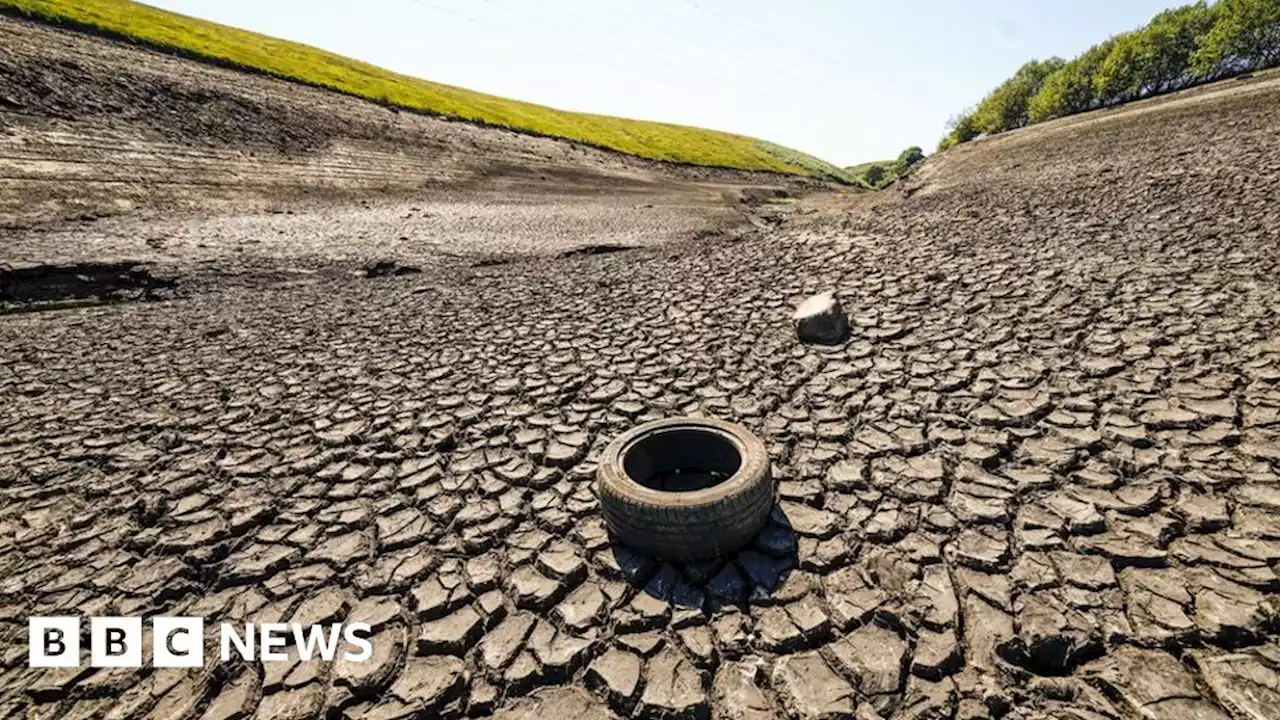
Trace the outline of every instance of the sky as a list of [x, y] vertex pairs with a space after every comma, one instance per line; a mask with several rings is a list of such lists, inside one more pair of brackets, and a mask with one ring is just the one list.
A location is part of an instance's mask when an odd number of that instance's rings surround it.
[[949, 117], [972, 105], [1029, 59], [1057, 55], [1067, 59], [1113, 34], [1141, 26], [1160, 10], [1180, 3], [1157, 0], [681, 0], [173, 0], [145, 0], [163, 8], [316, 46], [424, 79], [565, 109], [699, 126], [754, 136], [804, 151], [841, 166], [892, 158], [911, 144], [933, 151]]

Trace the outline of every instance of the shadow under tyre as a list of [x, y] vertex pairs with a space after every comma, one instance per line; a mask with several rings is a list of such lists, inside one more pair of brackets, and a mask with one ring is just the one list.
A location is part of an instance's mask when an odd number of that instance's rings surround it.
[[606, 524], [615, 539], [639, 551], [674, 561], [700, 561], [728, 555], [752, 541], [768, 520], [775, 501], [775, 488], [770, 472], [770, 464], [765, 445], [741, 425], [712, 419], [674, 418], [649, 422], [625, 433], [609, 444], [600, 460], [597, 472], [597, 490]]

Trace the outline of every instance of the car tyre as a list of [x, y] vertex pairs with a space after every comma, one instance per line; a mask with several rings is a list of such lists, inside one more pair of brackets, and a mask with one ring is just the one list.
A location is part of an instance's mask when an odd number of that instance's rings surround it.
[[[775, 487], [770, 471], [770, 461], [764, 444], [740, 424], [710, 419], [675, 418], [649, 422], [621, 435], [607, 446], [597, 468], [597, 490], [606, 525], [614, 538], [633, 549], [667, 560], [693, 562], [728, 556], [753, 540], [767, 522], [775, 502]], [[712, 470], [725, 477], [706, 487], [676, 492], [654, 486], [653, 477], [670, 477], [675, 468]]]

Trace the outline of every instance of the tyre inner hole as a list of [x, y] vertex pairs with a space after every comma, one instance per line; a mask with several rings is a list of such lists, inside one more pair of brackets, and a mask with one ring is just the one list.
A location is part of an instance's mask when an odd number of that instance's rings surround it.
[[735, 444], [718, 432], [689, 428], [675, 428], [650, 435], [630, 446], [623, 460], [623, 469], [632, 480], [647, 488], [668, 492], [691, 492], [715, 486], [733, 476], [741, 466], [742, 458]]

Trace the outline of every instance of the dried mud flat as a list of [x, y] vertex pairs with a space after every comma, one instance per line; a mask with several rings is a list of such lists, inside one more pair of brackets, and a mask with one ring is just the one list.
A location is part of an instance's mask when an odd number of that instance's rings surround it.
[[[0, 318], [0, 637], [0, 715], [7, 717], [209, 717], [793, 718], [1246, 719], [1279, 717], [1280, 407], [1280, 88], [1270, 75], [1089, 120], [1051, 124], [958, 149], [876, 199], [822, 198], [778, 228], [606, 254], [530, 257], [495, 266], [445, 258], [412, 275], [364, 279], [320, 273], [305, 283], [227, 284], [180, 299]], [[719, 565], [669, 567], [609, 544], [592, 491], [594, 461], [605, 442], [637, 422], [681, 413], [741, 421], [767, 440], [781, 494], [774, 522], [750, 549]], [[209, 664], [207, 670], [28, 670], [25, 617], [60, 614], [199, 614], [211, 622], [364, 620], [376, 626], [372, 663]], [[834, 288], [851, 316], [854, 337], [836, 349], [797, 346], [787, 316], [800, 297]]]

